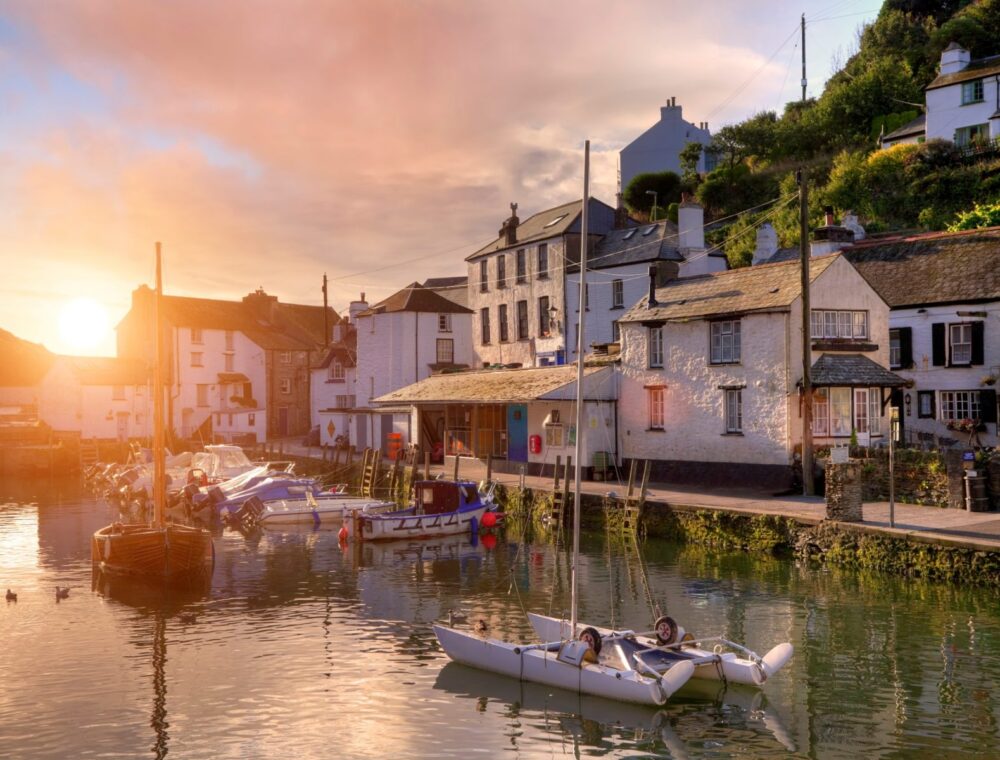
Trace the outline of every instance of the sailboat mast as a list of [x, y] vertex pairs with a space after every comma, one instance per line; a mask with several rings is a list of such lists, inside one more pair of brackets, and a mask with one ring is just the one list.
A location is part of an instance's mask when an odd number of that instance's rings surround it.
[[156, 242], [156, 285], [154, 319], [155, 339], [155, 354], [153, 403], [154, 425], [154, 440], [153, 444], [154, 472], [153, 494], [154, 498], [154, 526], [161, 527], [164, 521], [165, 486], [164, 415], [163, 380], [162, 295], [161, 242]]
[[578, 615], [578, 573], [580, 534], [581, 490], [582, 465], [583, 411], [584, 347], [585, 343], [586, 285], [588, 235], [589, 179], [589, 163], [590, 141], [585, 140], [584, 180], [583, 201], [581, 217], [580, 272], [580, 281], [577, 338], [577, 366], [574, 457], [575, 461], [575, 473], [573, 523], [573, 549], [571, 571], [571, 631], [575, 637]]

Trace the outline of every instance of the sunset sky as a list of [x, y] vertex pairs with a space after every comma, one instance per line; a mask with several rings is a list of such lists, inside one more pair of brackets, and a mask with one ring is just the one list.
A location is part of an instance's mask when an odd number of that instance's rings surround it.
[[514, 200], [522, 217], [582, 195], [582, 141], [592, 140], [593, 195], [613, 203], [618, 150], [656, 121], [663, 101], [675, 95], [688, 122], [708, 121], [712, 129], [799, 97], [798, 16], [808, 17], [809, 94], [818, 94], [838, 54], [843, 60], [856, 44], [856, 28], [875, 17], [880, 0], [709, 0], [703, 3], [651, 2], [415, 0], [344, 2], [269, 1], [75, 2], [0, 2], [0, 258], [0, 327], [59, 352], [114, 354], [114, 331], [106, 328], [89, 347], [78, 326], [101, 321], [91, 310], [63, 311], [76, 298], [94, 299], [114, 325], [128, 309], [132, 288], [152, 280], [154, 242], [164, 242], [166, 293], [237, 299], [259, 286], [288, 302], [321, 303], [321, 274], [331, 277], [331, 305], [340, 310], [362, 290], [376, 300], [419, 278], [465, 274], [464, 256], [494, 237]]

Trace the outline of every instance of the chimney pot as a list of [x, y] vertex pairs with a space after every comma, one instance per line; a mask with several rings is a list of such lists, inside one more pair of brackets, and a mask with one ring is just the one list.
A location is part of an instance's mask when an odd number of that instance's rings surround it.
[[834, 226], [834, 218], [833, 207], [829, 205], [825, 206], [824, 205], [825, 223], [826, 226]]
[[657, 275], [657, 268], [655, 264], [651, 264], [648, 269], [649, 279], [649, 289], [647, 307], [650, 308], [657, 306], [656, 295], [655, 295]]

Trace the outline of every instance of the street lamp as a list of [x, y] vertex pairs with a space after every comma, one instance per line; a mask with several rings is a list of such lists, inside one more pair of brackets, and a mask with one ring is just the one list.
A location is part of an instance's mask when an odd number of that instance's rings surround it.
[[650, 220], [655, 222], [655, 212], [657, 208], [657, 197], [658, 199], [657, 191], [651, 190], [647, 190], [644, 194], [653, 196], [653, 203], [652, 208], [650, 214]]

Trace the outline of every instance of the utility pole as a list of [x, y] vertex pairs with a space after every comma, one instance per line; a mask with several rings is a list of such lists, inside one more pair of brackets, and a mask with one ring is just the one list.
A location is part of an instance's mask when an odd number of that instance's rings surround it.
[[324, 333], [324, 346], [328, 345], [331, 340], [328, 309], [328, 286], [326, 272], [323, 276], [322, 292], [323, 296]]
[[[812, 418], [811, 345], [811, 320], [809, 268], [810, 262], [808, 213], [808, 181], [806, 168], [803, 164], [798, 171], [800, 218], [800, 240], [802, 331], [802, 452], [801, 460], [802, 468], [803, 495], [809, 496], [814, 495]], [[802, 104], [806, 102], [805, 16], [803, 12], [801, 19], [802, 51]]]

